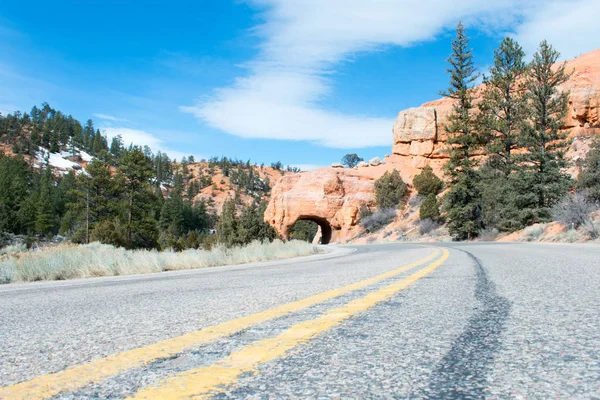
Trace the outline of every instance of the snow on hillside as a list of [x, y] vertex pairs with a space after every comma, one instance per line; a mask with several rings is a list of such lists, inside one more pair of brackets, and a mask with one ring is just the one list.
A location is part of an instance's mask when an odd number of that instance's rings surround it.
[[[70, 161], [66, 157], [72, 156], [70, 152], [53, 153], [48, 150], [44, 148], [40, 148], [40, 150], [34, 155], [39, 165], [46, 165], [46, 163], [55, 168], [61, 170], [65, 171], [73, 169], [74, 170], [81, 170], [81, 165], [76, 162]], [[77, 150], [82, 160], [86, 162], [90, 162], [93, 157], [83, 151]]]
[[[78, 156], [79, 155], [83, 162], [90, 162], [93, 158], [93, 157], [84, 151], [77, 148], [76, 147], [75, 152]], [[61, 157], [66, 158], [72, 156], [72, 152], [68, 151], [61, 151], [60, 154]]]

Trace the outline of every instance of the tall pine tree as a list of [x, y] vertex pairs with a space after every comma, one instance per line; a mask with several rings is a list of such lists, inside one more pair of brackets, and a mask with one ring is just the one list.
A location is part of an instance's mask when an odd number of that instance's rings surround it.
[[529, 191], [533, 194], [532, 205], [535, 209], [532, 222], [541, 222], [550, 220], [552, 206], [558, 202], [566, 193], [572, 183], [571, 177], [562, 170], [568, 165], [563, 155], [568, 145], [565, 133], [560, 131], [562, 121], [566, 115], [568, 107], [569, 93], [559, 90], [559, 86], [569, 80], [570, 76], [566, 71], [566, 64], [555, 65], [560, 55], [551, 45], [543, 40], [533, 57], [526, 82], [527, 96], [530, 116], [524, 127], [521, 137], [521, 142], [528, 151], [521, 158], [521, 179], [528, 183]]
[[514, 152], [520, 147], [519, 140], [524, 122], [529, 114], [526, 102], [525, 79], [527, 72], [527, 65], [524, 61], [524, 52], [517, 42], [510, 38], [505, 38], [494, 52], [494, 63], [490, 69], [490, 75], [484, 78], [483, 98], [479, 105], [479, 126], [486, 143], [485, 147], [487, 158], [481, 169], [483, 222], [489, 228], [496, 228], [502, 231], [511, 231], [523, 228], [524, 215], [520, 206], [523, 200], [523, 187], [513, 173], [515, 169]]
[[447, 70], [450, 75], [450, 87], [441, 94], [455, 101], [454, 105], [445, 128], [448, 134], [449, 154], [450, 158], [445, 167], [446, 174], [449, 178], [451, 185], [450, 191], [445, 197], [445, 207], [449, 230], [453, 237], [458, 240], [471, 239], [477, 235], [482, 226], [481, 211], [481, 195], [478, 183], [478, 175], [474, 168], [476, 163], [472, 157], [474, 153], [480, 146], [480, 138], [476, 130], [475, 108], [473, 104], [473, 84], [478, 77], [473, 60], [472, 51], [469, 47], [469, 40], [463, 25], [459, 23], [456, 32], [456, 36], [452, 44], [452, 53], [448, 60], [451, 67]]

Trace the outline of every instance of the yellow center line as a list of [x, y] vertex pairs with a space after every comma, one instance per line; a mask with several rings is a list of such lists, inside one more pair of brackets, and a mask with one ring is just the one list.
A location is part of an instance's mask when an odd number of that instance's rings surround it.
[[258, 324], [310, 307], [355, 290], [360, 289], [397, 275], [430, 261], [439, 255], [437, 248], [432, 254], [425, 258], [392, 271], [340, 288], [332, 290], [297, 301], [247, 316], [235, 319], [180, 336], [168, 339], [143, 347], [127, 351], [92, 361], [86, 364], [71, 367], [59, 372], [40, 376], [30, 380], [0, 388], [0, 399], [8, 400], [17, 399], [46, 399], [63, 392], [74, 391], [83, 387], [134, 368], [140, 367], [160, 358], [170, 357], [187, 350], [233, 334]]
[[449, 256], [449, 251], [444, 248], [442, 257], [411, 275], [363, 297], [352, 301], [343, 306], [331, 310], [317, 318], [296, 324], [276, 337], [260, 340], [232, 353], [227, 357], [209, 366], [190, 370], [166, 379], [156, 386], [150, 386], [141, 390], [129, 399], [135, 400], [146, 399], [160, 399], [164, 400], [196, 398], [207, 398], [219, 391], [219, 387], [235, 384], [240, 375], [250, 372], [255, 372], [259, 365], [283, 356], [290, 350], [314, 338], [339, 324], [358, 313], [365, 311], [411, 285], [443, 264]]

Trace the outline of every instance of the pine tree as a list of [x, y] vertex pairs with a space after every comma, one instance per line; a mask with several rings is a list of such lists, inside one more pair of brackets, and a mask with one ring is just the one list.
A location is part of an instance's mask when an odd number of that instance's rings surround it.
[[35, 223], [35, 232], [44, 235], [50, 233], [55, 224], [55, 216], [52, 201], [52, 187], [53, 183], [52, 176], [52, 171], [50, 167], [46, 167], [44, 174], [40, 177], [39, 194], [37, 202], [37, 213]]
[[32, 176], [29, 166], [22, 156], [11, 157], [7, 156], [0, 152], [0, 232], [9, 232], [17, 234], [24, 233], [28, 233], [26, 226], [32, 219], [28, 212], [24, 214], [24, 206], [26, 199], [35, 197], [31, 195], [31, 184]]
[[228, 247], [232, 247], [241, 243], [238, 234], [238, 221], [236, 215], [236, 204], [234, 199], [229, 198], [224, 202], [222, 212], [220, 216], [216, 230], [217, 230], [217, 238], [218, 242], [223, 244]]
[[134, 235], [134, 231], [139, 229], [140, 239], [140, 243], [144, 243], [147, 247], [152, 241], [151, 236], [156, 234], [156, 226], [152, 227], [150, 222], [147, 219], [153, 197], [150, 188], [149, 181], [153, 176], [151, 160], [145, 156], [141, 148], [134, 146], [130, 146], [130, 148], [123, 151], [119, 160], [118, 169], [119, 173], [123, 175], [124, 194], [126, 201], [124, 208], [126, 219], [126, 236], [127, 246], [131, 248], [135, 248]]
[[440, 219], [440, 212], [437, 201], [436, 194], [430, 193], [421, 204], [419, 211], [419, 216], [421, 220], [430, 219], [436, 221]]
[[596, 139], [592, 144], [582, 164], [582, 169], [578, 176], [577, 183], [578, 189], [584, 191], [589, 200], [600, 204], [600, 139]]
[[525, 125], [520, 139], [528, 152], [521, 157], [520, 170], [528, 173], [530, 185], [529, 191], [535, 194], [535, 201], [534, 206], [537, 214], [535, 222], [549, 221], [551, 217], [550, 213], [551, 207], [559, 201], [566, 193], [572, 183], [570, 177], [561, 170], [568, 166], [563, 154], [567, 147], [566, 134], [559, 130], [566, 115], [568, 106], [569, 92], [559, 91], [559, 86], [569, 80], [570, 76], [566, 71], [566, 63], [555, 66], [560, 54], [544, 40], [534, 55], [530, 65], [526, 82], [527, 96], [530, 117]]
[[510, 38], [505, 38], [494, 52], [494, 63], [490, 70], [490, 76], [484, 77], [484, 84], [483, 99], [479, 106], [480, 112], [480, 125], [487, 143], [486, 152], [488, 156], [488, 164], [499, 170], [506, 176], [510, 174], [514, 168], [513, 161], [513, 151], [519, 147], [519, 137], [523, 123], [527, 116], [524, 80], [528, 68], [524, 60], [524, 52], [517, 42]]
[[241, 244], [247, 244], [255, 240], [262, 241], [267, 240], [271, 241], [275, 239], [277, 235], [274, 229], [269, 224], [264, 221], [264, 214], [267, 205], [263, 201], [260, 205], [255, 202], [244, 207], [240, 216], [238, 226], [238, 234], [237, 236]]
[[114, 156], [118, 158], [120, 155], [124, 147], [122, 137], [121, 135], [116, 135], [118, 136], [113, 137], [111, 143], [110, 149], [110, 153]]
[[482, 226], [481, 217], [480, 191], [477, 183], [478, 179], [477, 173], [474, 168], [477, 164], [472, 157], [475, 150], [480, 147], [480, 139], [476, 131], [476, 124], [473, 101], [473, 84], [478, 77], [473, 60], [472, 51], [469, 47], [469, 41], [462, 23], [459, 23], [452, 45], [452, 53], [448, 60], [451, 67], [448, 71], [450, 75], [450, 86], [443, 95], [454, 100], [454, 105], [445, 128], [448, 134], [449, 154], [450, 158], [445, 166], [445, 170], [452, 186], [449, 192], [444, 198], [449, 230], [455, 239], [461, 240], [473, 238], [477, 235]]
[[95, 131], [92, 119], [88, 119], [86, 123], [86, 126], [84, 127], [82, 137], [83, 135], [83, 145], [87, 151], [91, 151], [94, 137], [95, 135]]
[[481, 112], [479, 120], [483, 137], [487, 143], [485, 149], [488, 157], [478, 173], [481, 179], [483, 224], [489, 228], [495, 228], [501, 231], [512, 231], [523, 228], [529, 216], [523, 212], [521, 205], [528, 195], [528, 188], [523, 186], [515, 174], [515, 150], [520, 148], [519, 140], [524, 122], [528, 116], [525, 86], [525, 79], [527, 72], [527, 65], [524, 61], [524, 52], [517, 42], [510, 38], [505, 38], [494, 52], [494, 63], [490, 70], [490, 75], [484, 78], [483, 101], [478, 105]]

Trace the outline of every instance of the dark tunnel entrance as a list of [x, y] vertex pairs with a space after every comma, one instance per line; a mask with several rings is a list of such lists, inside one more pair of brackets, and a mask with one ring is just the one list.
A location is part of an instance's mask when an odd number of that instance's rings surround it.
[[332, 227], [326, 219], [317, 217], [300, 217], [294, 224], [290, 230], [290, 238], [312, 242], [314, 237], [317, 233], [319, 227], [320, 227], [321, 235], [320, 244], [329, 244], [332, 236]]

